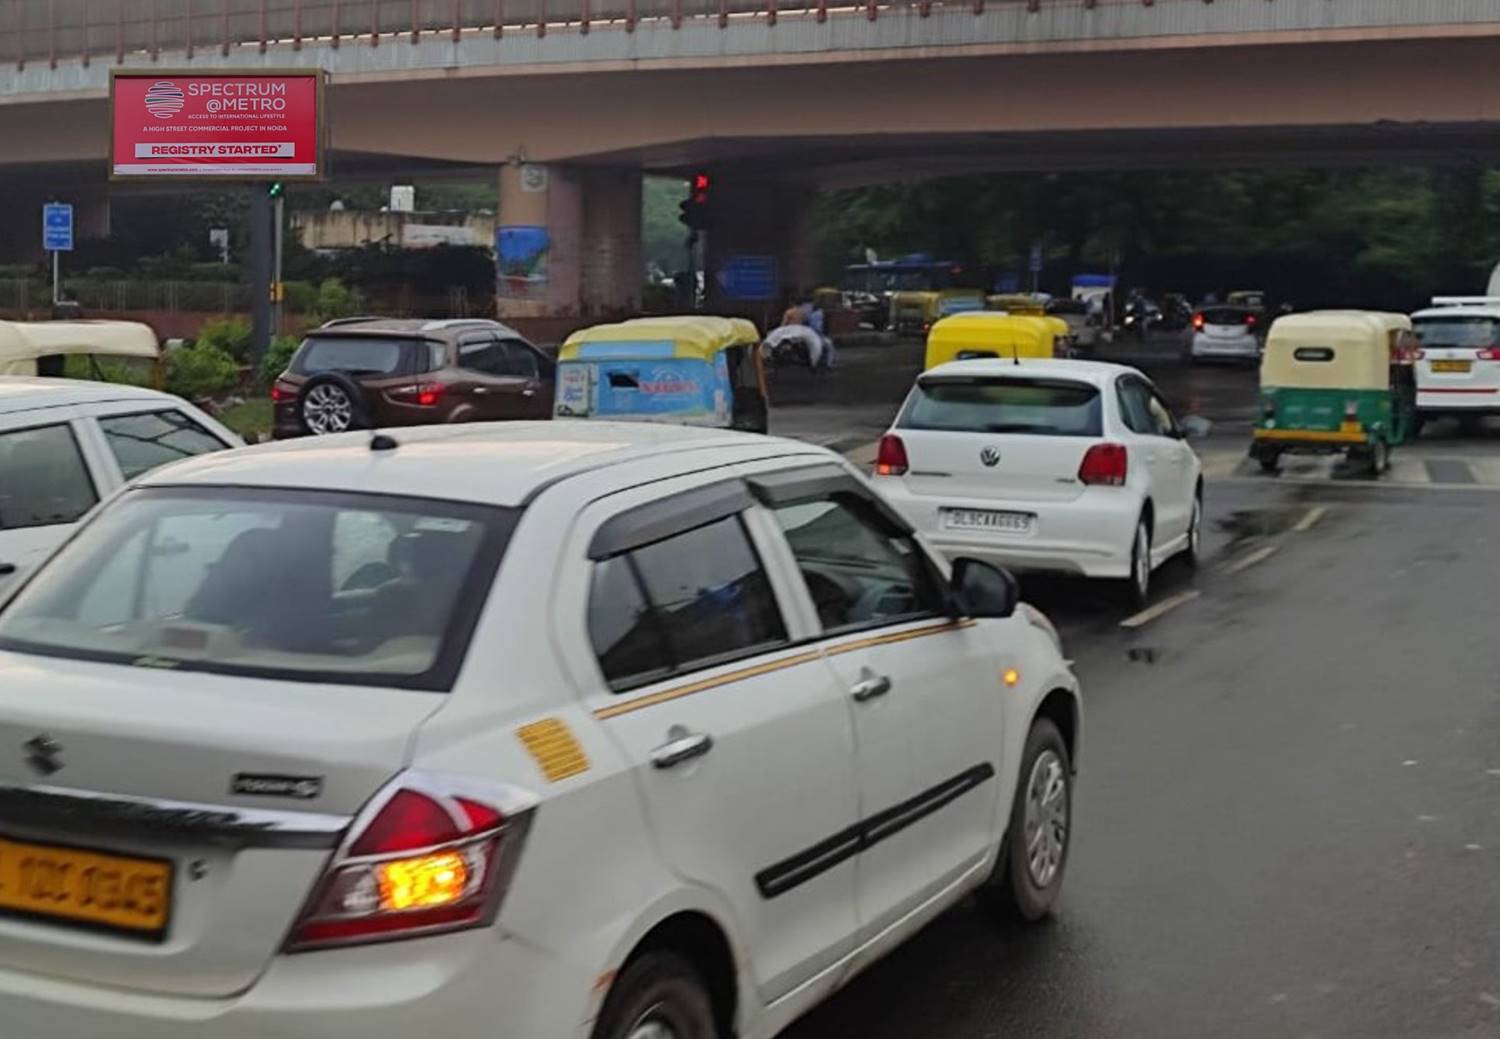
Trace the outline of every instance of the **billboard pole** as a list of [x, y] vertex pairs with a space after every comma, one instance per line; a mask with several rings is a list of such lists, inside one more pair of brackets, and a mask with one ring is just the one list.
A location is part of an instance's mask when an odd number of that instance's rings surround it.
[[265, 184], [257, 183], [250, 186], [249, 232], [252, 351], [253, 361], [258, 367], [268, 351], [272, 332], [272, 308], [271, 304], [273, 255], [271, 227], [271, 203]]

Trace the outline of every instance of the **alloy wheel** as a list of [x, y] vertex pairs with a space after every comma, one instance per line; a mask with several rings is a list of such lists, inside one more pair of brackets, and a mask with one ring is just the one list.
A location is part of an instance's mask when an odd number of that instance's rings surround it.
[[1038, 755], [1028, 780], [1025, 808], [1025, 840], [1027, 868], [1032, 882], [1039, 888], [1045, 888], [1054, 880], [1061, 868], [1067, 844], [1068, 822], [1067, 774], [1061, 760], [1055, 752], [1049, 749]]
[[343, 432], [351, 428], [353, 415], [353, 405], [347, 393], [339, 386], [330, 382], [313, 387], [307, 394], [302, 403], [302, 412], [309, 431], [316, 435], [322, 435]]
[[660, 1005], [648, 1009], [635, 1023], [627, 1033], [626, 1039], [677, 1039], [677, 1032], [663, 1017]]
[[1144, 522], [1139, 524], [1136, 533], [1134, 550], [1132, 556], [1133, 572], [1132, 576], [1138, 598], [1144, 602], [1149, 592], [1151, 568], [1149, 535]]

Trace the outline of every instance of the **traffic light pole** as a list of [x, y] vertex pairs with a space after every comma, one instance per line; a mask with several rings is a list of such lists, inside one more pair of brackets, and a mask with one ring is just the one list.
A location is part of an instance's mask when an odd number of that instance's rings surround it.
[[249, 227], [250, 291], [251, 295], [251, 345], [253, 362], [257, 367], [268, 352], [272, 331], [271, 289], [274, 263], [271, 221], [272, 205], [265, 185], [258, 183], [250, 186]]
[[273, 254], [271, 335], [276, 337], [283, 332], [284, 294], [283, 271], [284, 221], [284, 193], [277, 193], [274, 200], [273, 219]]

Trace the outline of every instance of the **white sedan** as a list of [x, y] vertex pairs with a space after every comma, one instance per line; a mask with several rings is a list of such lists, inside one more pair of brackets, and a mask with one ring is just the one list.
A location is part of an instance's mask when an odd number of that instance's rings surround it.
[[1203, 490], [1200, 461], [1185, 441], [1187, 435], [1150, 381], [1134, 368], [1101, 362], [964, 360], [938, 366], [920, 376], [880, 446], [875, 469], [878, 489], [934, 546], [951, 555], [966, 555], [1017, 568], [1063, 571], [1095, 578], [1121, 579], [1136, 602], [1147, 600], [1153, 570], [1181, 552], [1195, 563], [1200, 549]]
[[103, 505], [0, 611], [0, 1015], [5, 1039], [410, 1039], [414, 1036], [506, 1036], [518, 1039], [767, 1039], [944, 909], [977, 892], [988, 905], [1029, 921], [1053, 910], [1066, 870], [1081, 716], [1078, 688], [1046, 619], [1017, 602], [1009, 575], [969, 559], [943, 563], [840, 457], [808, 445], [723, 431], [600, 423], [507, 423], [332, 436], [204, 457], [151, 474]]

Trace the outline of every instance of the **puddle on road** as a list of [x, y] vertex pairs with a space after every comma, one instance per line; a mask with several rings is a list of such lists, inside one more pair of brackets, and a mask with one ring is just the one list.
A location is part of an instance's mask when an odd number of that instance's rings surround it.
[[1301, 506], [1288, 508], [1250, 509], [1237, 510], [1215, 521], [1217, 528], [1229, 537], [1229, 548], [1232, 550], [1254, 540], [1275, 536], [1286, 532], [1302, 519], [1307, 510]]
[[1127, 661], [1134, 663], [1141, 663], [1152, 665], [1157, 663], [1161, 655], [1161, 651], [1154, 647], [1132, 647], [1126, 650]]

